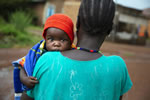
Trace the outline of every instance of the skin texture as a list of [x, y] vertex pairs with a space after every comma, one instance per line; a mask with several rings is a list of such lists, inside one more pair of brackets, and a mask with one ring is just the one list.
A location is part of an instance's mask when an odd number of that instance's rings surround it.
[[[61, 30], [57, 28], [48, 28], [46, 32], [46, 41], [45, 39], [46, 43], [46, 47], [47, 51], [62, 51], [71, 49], [71, 41], [67, 34], [62, 30]], [[20, 79], [23, 84], [29, 88], [33, 88], [35, 85], [36, 83], [37, 85], [38, 81], [35, 77], [30, 76], [28, 77], [24, 69], [22, 68], [21, 67], [20, 75]]]
[[20, 74], [20, 79], [23, 84], [29, 88], [33, 88], [35, 84], [39, 83], [38, 82], [36, 78], [31, 76], [29, 78], [27, 75], [24, 69], [24, 68], [21, 67]]
[[48, 30], [47, 28], [46, 35], [46, 41], [45, 39], [46, 43], [46, 49], [49, 51], [62, 51], [71, 49], [71, 41], [67, 34], [63, 31], [59, 29], [55, 28], [49, 28]]
[[21, 100], [35, 100], [32, 98], [28, 97], [26, 93], [24, 92], [21, 97]]

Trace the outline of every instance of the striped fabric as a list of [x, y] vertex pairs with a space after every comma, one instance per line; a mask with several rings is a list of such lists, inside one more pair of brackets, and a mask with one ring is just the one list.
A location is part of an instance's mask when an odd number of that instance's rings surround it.
[[14, 100], [20, 100], [21, 95], [24, 90], [28, 90], [26, 86], [25, 86], [21, 83], [19, 75], [20, 75], [20, 67], [23, 67], [25, 70], [27, 74], [27, 76], [32, 76], [32, 75], [36, 62], [41, 55], [44, 51], [45, 42], [46, 41], [42, 40], [40, 42], [35, 45], [31, 48], [26, 56], [21, 58], [17, 60], [12, 62], [12, 64], [14, 67], [13, 75], [14, 83], [15, 96], [14, 94], [15, 97]]

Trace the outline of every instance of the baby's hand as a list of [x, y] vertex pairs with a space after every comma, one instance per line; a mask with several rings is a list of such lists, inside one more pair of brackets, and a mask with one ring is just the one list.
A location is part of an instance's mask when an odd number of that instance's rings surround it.
[[31, 76], [27, 78], [26, 83], [25, 85], [29, 88], [33, 88], [35, 85], [36, 84], [38, 83], [37, 78]]

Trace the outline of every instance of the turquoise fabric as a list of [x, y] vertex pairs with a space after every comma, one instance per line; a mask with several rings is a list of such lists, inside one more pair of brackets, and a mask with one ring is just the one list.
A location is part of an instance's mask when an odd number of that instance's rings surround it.
[[117, 56], [104, 56], [104, 55], [99, 58], [95, 60], [85, 61], [81, 61], [75, 60], [65, 57], [59, 52], [47, 52], [40, 57], [35, 67], [33, 75], [35, 77], [39, 80], [39, 84], [38, 84], [31, 90], [27, 92], [28, 95], [36, 100], [119, 100], [120, 96], [127, 92], [132, 86], [132, 83], [129, 76], [125, 63], [121, 57]]

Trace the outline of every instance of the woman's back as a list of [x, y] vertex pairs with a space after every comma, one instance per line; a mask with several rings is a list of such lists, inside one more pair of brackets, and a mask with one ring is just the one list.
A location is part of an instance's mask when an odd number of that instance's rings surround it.
[[[121, 94], [125, 92], [130, 88], [132, 83], [131, 82], [124, 62], [120, 57], [116, 56], [111, 56], [107, 57], [103, 55], [100, 57], [94, 60], [84, 61], [75, 60], [64, 56], [59, 52], [50, 52], [45, 54], [44, 54], [39, 60], [36, 66], [33, 74], [39, 81], [39, 85], [36, 85], [33, 91], [30, 91], [30, 95], [35, 97], [36, 100], [47, 100], [45, 99], [54, 100], [70, 100], [74, 99], [83, 100], [119, 100]], [[126, 83], [125, 87], [121, 87], [125, 85]], [[123, 77], [126, 76], [128, 77]]]

